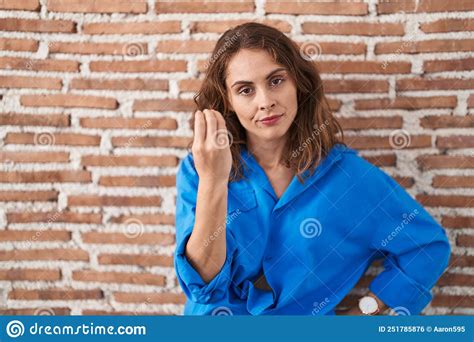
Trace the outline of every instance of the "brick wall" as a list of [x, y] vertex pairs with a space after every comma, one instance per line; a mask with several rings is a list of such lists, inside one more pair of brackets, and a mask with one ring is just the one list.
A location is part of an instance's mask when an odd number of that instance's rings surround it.
[[[435, 297], [424, 314], [474, 314], [474, 160], [473, 109], [474, 105], [473, 54], [474, 1], [444, 1], [354, 2], [345, 3], [247, 0], [231, 2], [179, 2], [128, 0], [0, 0], [0, 144], [0, 312], [4, 314], [180, 314], [185, 299], [177, 283], [173, 270], [175, 174], [179, 159], [185, 156], [192, 134], [188, 121], [194, 108], [192, 98], [216, 40], [226, 28], [247, 21], [260, 21], [279, 28], [311, 53], [321, 72], [331, 105], [345, 128], [348, 144], [397, 179], [447, 229], [452, 245], [451, 266], [434, 290]], [[340, 307], [355, 303], [356, 296], [381, 268], [376, 263]]]

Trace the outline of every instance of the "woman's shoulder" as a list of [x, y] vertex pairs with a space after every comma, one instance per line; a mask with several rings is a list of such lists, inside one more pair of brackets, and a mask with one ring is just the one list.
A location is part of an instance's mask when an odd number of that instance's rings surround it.
[[340, 159], [338, 165], [341, 172], [344, 176], [350, 178], [353, 182], [363, 179], [366, 185], [383, 182], [385, 184], [391, 177], [386, 172], [362, 157], [358, 151], [345, 145], [338, 144], [335, 145], [336, 151]]

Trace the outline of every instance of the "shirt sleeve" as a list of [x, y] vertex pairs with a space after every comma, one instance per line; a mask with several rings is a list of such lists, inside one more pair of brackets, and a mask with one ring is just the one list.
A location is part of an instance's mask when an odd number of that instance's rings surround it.
[[385, 256], [383, 264], [384, 270], [374, 278], [368, 288], [387, 305], [399, 314], [408, 315], [418, 315], [429, 303], [432, 299], [431, 289], [447, 267], [449, 262], [451, 248], [445, 231], [423, 207], [391, 177], [379, 168], [371, 165], [371, 169], [366, 176], [369, 181], [367, 187], [371, 197], [372, 206], [365, 209], [370, 213], [368, 223], [371, 234], [371, 248]]
[[180, 163], [177, 174], [176, 181], [177, 192], [175, 224], [176, 228], [176, 248], [174, 258], [174, 265], [178, 281], [186, 296], [192, 301], [203, 304], [213, 303], [223, 298], [228, 291], [229, 285], [231, 278], [231, 266], [236, 247], [235, 239], [227, 228], [226, 231], [226, 259], [224, 264], [219, 272], [213, 279], [206, 283], [190, 263], [184, 254], [186, 245], [194, 227], [198, 182], [198, 175], [195, 169], [191, 154], [187, 154], [189, 155]]

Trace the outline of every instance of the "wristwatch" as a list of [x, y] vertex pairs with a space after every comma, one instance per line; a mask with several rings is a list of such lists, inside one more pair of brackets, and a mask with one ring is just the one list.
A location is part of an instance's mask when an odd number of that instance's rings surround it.
[[379, 308], [378, 303], [374, 297], [370, 296], [367, 295], [359, 299], [359, 307], [361, 312], [365, 315], [375, 315], [379, 312]]

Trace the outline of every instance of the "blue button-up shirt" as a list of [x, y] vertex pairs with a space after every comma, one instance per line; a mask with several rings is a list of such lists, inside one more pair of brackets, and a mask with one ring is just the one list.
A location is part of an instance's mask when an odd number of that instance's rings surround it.
[[[319, 164], [311, 176], [308, 169], [303, 176], [306, 181], [302, 185], [295, 175], [281, 198], [277, 197], [263, 169], [244, 146], [241, 155], [247, 167], [244, 171], [245, 179], [228, 183], [228, 206], [226, 224], [226, 261], [217, 275], [206, 284], [184, 255], [185, 246], [194, 226], [198, 183], [199, 179], [190, 153], [180, 162], [177, 175], [176, 227], [176, 247], [174, 263], [179, 284], [187, 297], [184, 315], [333, 315], [335, 306], [348, 294], [375, 259], [383, 258], [384, 270], [372, 280], [368, 288], [388, 306], [405, 314], [417, 315], [433, 299], [430, 290], [448, 265], [450, 254], [450, 246], [445, 231], [416, 200], [411, 197], [393, 178], [361, 157], [355, 150], [338, 144], [333, 147], [330, 152]], [[258, 288], [252, 283], [264, 272], [271, 291]]]

